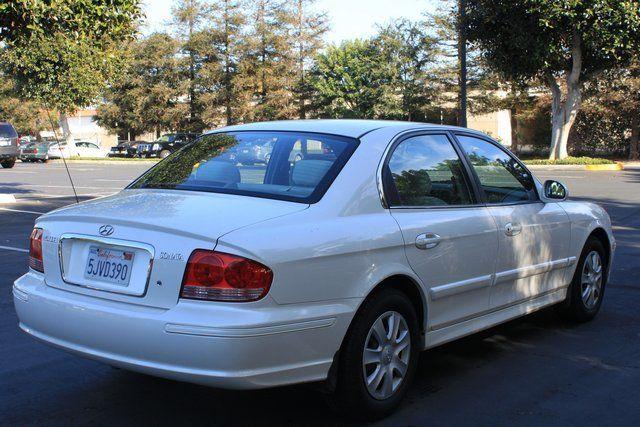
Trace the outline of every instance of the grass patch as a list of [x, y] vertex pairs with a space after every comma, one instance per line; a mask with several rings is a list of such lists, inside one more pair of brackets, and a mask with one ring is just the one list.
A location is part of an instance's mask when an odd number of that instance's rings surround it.
[[526, 164], [531, 165], [595, 165], [610, 164], [614, 164], [615, 162], [611, 160], [603, 158], [581, 157], [568, 157], [564, 159], [553, 160], [545, 159], [530, 159], [522, 161]]

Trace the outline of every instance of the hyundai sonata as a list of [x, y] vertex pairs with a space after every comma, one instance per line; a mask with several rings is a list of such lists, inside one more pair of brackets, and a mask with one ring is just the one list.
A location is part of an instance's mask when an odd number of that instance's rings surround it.
[[[29, 271], [14, 283], [13, 295], [22, 330], [42, 341], [111, 365], [163, 377], [226, 388], [247, 389], [323, 381], [344, 409], [367, 419], [384, 416], [398, 405], [415, 373], [418, 352], [554, 304], [565, 314], [582, 321], [592, 319], [600, 309], [615, 247], [609, 217], [603, 209], [591, 203], [567, 201], [567, 189], [555, 180], [541, 184], [516, 157], [489, 136], [468, 129], [411, 123], [371, 121], [286, 121], [233, 126], [206, 134], [156, 165], [118, 194], [63, 208], [39, 217], [30, 238]], [[273, 141], [267, 164], [241, 165], [230, 155], [240, 146], [264, 145], [264, 141]]]

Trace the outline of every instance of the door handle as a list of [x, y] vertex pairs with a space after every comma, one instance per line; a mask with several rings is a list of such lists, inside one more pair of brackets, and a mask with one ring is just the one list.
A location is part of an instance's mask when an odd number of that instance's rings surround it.
[[424, 233], [417, 236], [415, 240], [415, 246], [419, 249], [430, 249], [436, 247], [440, 242], [442, 240], [440, 236], [434, 233]]
[[522, 226], [517, 224], [509, 223], [508, 222], [505, 226], [505, 234], [508, 236], [515, 236], [519, 234], [522, 230]]

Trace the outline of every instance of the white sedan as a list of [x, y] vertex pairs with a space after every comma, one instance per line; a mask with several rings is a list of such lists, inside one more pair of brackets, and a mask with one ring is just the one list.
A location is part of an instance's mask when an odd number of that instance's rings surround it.
[[[600, 309], [615, 247], [608, 214], [594, 203], [566, 201], [567, 189], [557, 181], [538, 182], [521, 162], [497, 142], [483, 134], [466, 129], [414, 123], [370, 121], [286, 121], [233, 126], [211, 132], [164, 160], [116, 195], [60, 209], [38, 218], [31, 236], [30, 271], [15, 281], [13, 295], [22, 330], [45, 342], [115, 366], [163, 377], [226, 388], [249, 389], [323, 380], [343, 408], [357, 416], [375, 420], [397, 407], [415, 373], [418, 352], [554, 304], [566, 315], [580, 321], [592, 319]], [[237, 147], [263, 143], [274, 141], [268, 163], [242, 167], [233, 156]]]
[[83, 141], [72, 141], [70, 144], [64, 141], [59, 143], [52, 143], [49, 147], [47, 155], [51, 159], [76, 157], [97, 158], [107, 157], [108, 152], [95, 143]]

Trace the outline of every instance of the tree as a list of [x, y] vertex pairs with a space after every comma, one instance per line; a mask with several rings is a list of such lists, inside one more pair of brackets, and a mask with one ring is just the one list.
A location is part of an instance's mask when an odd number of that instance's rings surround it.
[[243, 31], [247, 18], [243, 9], [245, 3], [235, 0], [216, 0], [210, 6], [208, 13], [210, 17], [210, 26], [203, 31], [201, 50], [203, 57], [203, 63], [200, 77], [204, 92], [203, 96], [204, 112], [203, 120], [211, 126], [235, 124], [239, 119], [239, 111], [245, 109], [242, 104], [247, 99], [240, 94], [239, 75], [239, 66], [243, 53]]
[[307, 80], [307, 73], [313, 59], [323, 45], [322, 37], [328, 30], [328, 21], [326, 12], [312, 12], [311, 9], [316, 0], [294, 0], [290, 14], [291, 24], [293, 30], [292, 39], [294, 44], [295, 54], [296, 80], [294, 91], [297, 98], [298, 110], [298, 117], [302, 119], [306, 118], [307, 113], [306, 109], [309, 102], [310, 94], [310, 87]]
[[400, 99], [394, 92], [393, 87], [397, 72], [389, 59], [385, 58], [378, 45], [371, 40], [357, 40], [345, 41], [339, 46], [330, 46], [322, 53], [318, 55], [312, 73], [312, 85], [315, 95], [315, 103], [314, 107], [320, 117], [335, 118], [365, 118], [369, 119], [397, 117], [402, 114]]
[[152, 131], [159, 135], [161, 131], [180, 129], [189, 115], [189, 104], [182, 102], [185, 93], [184, 76], [181, 69], [178, 53], [181, 44], [168, 34], [162, 33], [155, 33], [144, 39], [133, 42], [124, 55], [127, 65], [120, 79], [108, 88], [105, 97], [108, 102], [98, 107], [97, 120], [99, 124], [119, 133], [131, 132], [134, 136], [140, 133]]
[[79, 107], [86, 106], [98, 98], [102, 90], [118, 71], [120, 58], [118, 52], [120, 43], [131, 38], [135, 31], [135, 23], [140, 15], [138, 0], [72, 0], [51, 2], [37, 1], [5, 0], [0, 5], [0, 41], [4, 44], [0, 56], [0, 62], [6, 73], [15, 79], [18, 92], [24, 98], [36, 101], [50, 109], [59, 110], [62, 127], [67, 138], [70, 134], [65, 115]]
[[295, 106], [292, 92], [295, 82], [295, 71], [289, 25], [287, 23], [287, 10], [282, 3], [275, 0], [256, 0], [250, 15], [250, 31], [246, 36], [242, 61], [239, 65], [240, 82], [242, 89], [241, 93], [245, 98], [243, 103], [244, 107], [241, 116], [243, 121], [282, 119], [295, 117]]
[[432, 107], [438, 90], [434, 83], [433, 73], [438, 51], [437, 40], [427, 33], [424, 22], [416, 22], [402, 19], [381, 29], [372, 42], [379, 51], [378, 56], [389, 64], [384, 68], [391, 73], [389, 77], [390, 83], [389, 88], [392, 97], [398, 100], [397, 110], [395, 114], [387, 113], [387, 118], [412, 121], [424, 121], [427, 117], [427, 110]]
[[609, 0], [517, 0], [511, 1], [467, 0], [469, 31], [469, 39], [480, 46], [488, 63], [508, 79], [514, 81], [544, 81], [552, 92], [552, 130], [550, 154], [551, 159], [568, 157], [567, 142], [570, 131], [582, 102], [581, 87], [583, 83], [606, 70], [627, 65], [640, 44], [640, 2], [636, 0], [621, 1]]
[[202, 39], [201, 32], [202, 27], [208, 24], [205, 3], [198, 0], [178, 0], [172, 9], [173, 21], [173, 26], [181, 43], [182, 61], [180, 61], [184, 76], [183, 82], [186, 86], [186, 93], [188, 100], [188, 114], [182, 122], [180, 129], [196, 132], [201, 132], [205, 126], [202, 120], [202, 106], [200, 100], [200, 93], [198, 89], [198, 75], [203, 62], [199, 54], [201, 50], [198, 42]]
[[46, 129], [48, 126], [46, 112], [34, 102], [18, 98], [15, 94], [15, 89], [11, 77], [0, 74], [0, 121], [7, 121], [11, 123], [20, 135], [30, 134], [37, 135], [39, 131]]
[[443, 0], [435, 12], [426, 15], [425, 27], [428, 31], [427, 33], [435, 42], [436, 51], [434, 55], [435, 63], [430, 80], [433, 87], [437, 88], [438, 99], [433, 101], [439, 104], [442, 110], [451, 110], [451, 105], [455, 105], [455, 119], [452, 124], [466, 126], [468, 112], [476, 113], [481, 112], [495, 111], [492, 106], [503, 108], [501, 104], [492, 103], [498, 99], [494, 94], [498, 87], [499, 82], [494, 73], [490, 73], [475, 47], [463, 41], [467, 34], [461, 30], [466, 29], [460, 17], [460, 6], [458, 0]]
[[466, 20], [466, 0], [458, 0], [456, 18], [457, 35], [458, 41], [457, 45], [458, 65], [459, 70], [458, 75], [458, 111], [458, 125], [462, 127], [467, 127], [467, 47]]
[[571, 140], [579, 144], [583, 148], [606, 150], [614, 153], [628, 150], [628, 160], [639, 160], [640, 116], [640, 59], [635, 59], [628, 67], [609, 70], [605, 72], [585, 85], [584, 91], [585, 99], [581, 114], [577, 119], [572, 131]]

